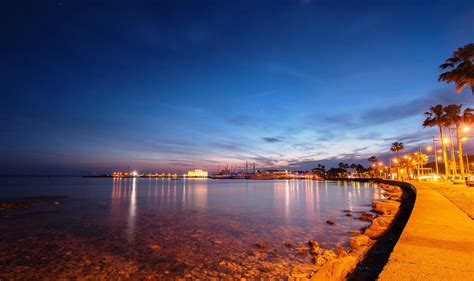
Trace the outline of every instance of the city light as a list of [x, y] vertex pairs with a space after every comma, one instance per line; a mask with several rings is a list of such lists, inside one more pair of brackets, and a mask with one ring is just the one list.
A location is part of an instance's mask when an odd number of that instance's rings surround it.
[[470, 131], [470, 127], [468, 125], [464, 125], [462, 128], [463, 133], [464, 132], [466, 132]]
[[443, 142], [446, 144], [450, 143], [450, 142], [449, 138], [443, 138]]
[[428, 151], [432, 151], [433, 149], [433, 147], [431, 146], [427, 146], [426, 149]]

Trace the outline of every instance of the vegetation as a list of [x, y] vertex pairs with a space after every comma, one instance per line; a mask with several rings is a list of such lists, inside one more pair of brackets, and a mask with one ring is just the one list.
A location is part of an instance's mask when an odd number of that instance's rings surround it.
[[368, 158], [368, 161], [372, 163], [373, 164], [378, 162], [378, 160], [376, 156], [372, 156]]
[[444, 107], [444, 125], [447, 127], [451, 126], [455, 126], [457, 142], [458, 150], [459, 154], [458, 156], [459, 158], [460, 170], [462, 178], [465, 178], [465, 172], [463, 156], [462, 140], [461, 131], [461, 124], [470, 124], [474, 119], [473, 108], [467, 108], [462, 111], [462, 104], [458, 105], [452, 104]]
[[440, 65], [440, 70], [449, 70], [439, 75], [438, 81], [442, 81], [448, 83], [455, 83], [455, 92], [460, 93], [464, 87], [470, 85], [472, 94], [474, 97], [474, 43], [470, 43], [461, 48], [459, 48], [455, 51], [453, 53], [452, 57], [448, 58], [444, 63]]
[[396, 142], [392, 143], [392, 147], [391, 145], [390, 151], [395, 152], [396, 152], [397, 156], [397, 159], [399, 159], [399, 152], [404, 149], [404, 144], [400, 142]]
[[450, 171], [448, 164], [446, 149], [446, 145], [444, 136], [443, 127], [445, 124], [445, 120], [444, 109], [443, 105], [439, 105], [433, 106], [432, 105], [428, 111], [423, 114], [427, 117], [423, 122], [422, 127], [431, 127], [438, 126], [440, 135], [440, 140], [442, 148], [443, 158], [445, 169], [446, 171], [446, 175], [449, 175]]

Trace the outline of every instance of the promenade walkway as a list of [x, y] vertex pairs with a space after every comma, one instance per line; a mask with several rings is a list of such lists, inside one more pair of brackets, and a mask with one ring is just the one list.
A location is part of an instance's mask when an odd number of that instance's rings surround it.
[[474, 280], [474, 221], [449, 200], [434, 189], [434, 184], [413, 181], [409, 183], [415, 186], [417, 195], [415, 205], [409, 220], [385, 267], [379, 276], [379, 280], [386, 281], [394, 280], [398, 281], [407, 280]]

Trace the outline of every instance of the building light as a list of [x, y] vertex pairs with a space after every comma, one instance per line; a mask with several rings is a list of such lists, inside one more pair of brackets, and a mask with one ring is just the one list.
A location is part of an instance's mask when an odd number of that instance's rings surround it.
[[189, 171], [188, 170], [187, 177], [196, 178], [207, 178], [208, 176], [208, 171], [201, 170], [199, 169], [195, 169], [195, 170]]

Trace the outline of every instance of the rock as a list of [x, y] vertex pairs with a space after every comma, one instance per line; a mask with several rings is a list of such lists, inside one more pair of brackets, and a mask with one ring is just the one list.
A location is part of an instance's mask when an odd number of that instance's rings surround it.
[[308, 244], [311, 248], [310, 252], [313, 254], [321, 254], [321, 249], [318, 242], [314, 240], [310, 240], [308, 243]]
[[321, 256], [327, 260], [331, 260], [337, 258], [337, 256], [334, 251], [330, 250], [324, 250], [321, 255], [323, 255]]
[[315, 259], [315, 265], [322, 266], [325, 262], [326, 264], [326, 259], [321, 255], [316, 255], [314, 259]]
[[371, 225], [363, 232], [372, 239], [376, 239], [382, 236], [386, 231], [388, 229], [394, 218], [395, 217], [389, 216], [381, 216], [377, 217], [373, 220]]
[[350, 233], [356, 235], [358, 235], [362, 233], [360, 230], [351, 230]]
[[400, 207], [400, 202], [392, 200], [374, 200], [372, 203], [373, 209], [377, 212], [386, 215], [393, 215], [397, 213]]
[[348, 213], [346, 214], [345, 215], [345, 216], [350, 217], [352, 217], [352, 214]]
[[332, 220], [328, 220], [325, 222], [329, 225], [334, 225], [334, 222]]
[[337, 256], [339, 258], [344, 257], [348, 255], [348, 251], [344, 248], [338, 248], [334, 250], [334, 252]]
[[346, 209], [342, 211], [346, 213], [350, 213], [353, 211]]
[[352, 256], [347, 256], [340, 259], [335, 259], [327, 262], [313, 275], [311, 280], [315, 280], [336, 281], [345, 280], [346, 275], [353, 270], [357, 264], [357, 259]]
[[268, 244], [267, 243], [259, 242], [255, 244], [256, 247], [260, 249], [264, 249], [268, 248]]
[[366, 246], [369, 244], [370, 240], [369, 236], [362, 234], [350, 238], [349, 241], [352, 248], [356, 249], [361, 247]]
[[289, 241], [285, 241], [284, 245], [289, 248], [293, 247], [292, 246], [292, 245]]
[[300, 247], [296, 248], [296, 251], [299, 253], [304, 253], [308, 251], [308, 248], [306, 247]]
[[314, 254], [318, 255], [322, 253], [322, 251], [320, 247], [318, 246], [314, 246], [316, 247], [311, 247], [311, 251], [309, 251], [313, 254]]
[[159, 245], [155, 243], [151, 244], [150, 243], [149, 247], [151, 250], [156, 251], [160, 250], [161, 249], [160, 245]]
[[373, 215], [369, 213], [365, 212], [362, 212], [360, 216], [356, 218], [356, 219], [364, 221], [372, 221], [373, 217]]

